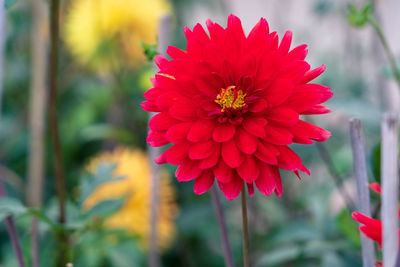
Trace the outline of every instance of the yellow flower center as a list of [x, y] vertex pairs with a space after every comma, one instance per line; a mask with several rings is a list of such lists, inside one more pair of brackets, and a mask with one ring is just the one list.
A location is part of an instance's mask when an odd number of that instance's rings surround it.
[[246, 104], [244, 100], [246, 96], [246, 94], [241, 90], [235, 90], [235, 86], [230, 86], [225, 89], [222, 88], [220, 93], [218, 94], [216, 100], [215, 98], [215, 102], [221, 106], [221, 112], [223, 112], [228, 108], [238, 109], [244, 107]]

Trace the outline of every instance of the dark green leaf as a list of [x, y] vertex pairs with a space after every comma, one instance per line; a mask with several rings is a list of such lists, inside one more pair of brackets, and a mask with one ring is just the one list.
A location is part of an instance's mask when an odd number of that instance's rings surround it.
[[94, 206], [84, 214], [84, 217], [87, 218], [94, 216], [104, 218], [109, 216], [118, 211], [122, 206], [125, 202], [126, 199], [124, 197], [122, 198], [112, 199], [108, 199], [103, 201], [99, 203]]

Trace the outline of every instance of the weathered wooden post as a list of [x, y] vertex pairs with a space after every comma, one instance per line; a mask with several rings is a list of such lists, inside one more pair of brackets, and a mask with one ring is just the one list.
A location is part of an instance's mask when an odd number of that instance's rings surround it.
[[[152, 173], [151, 192], [151, 196], [150, 235], [150, 248], [148, 258], [148, 265], [151, 267], [156, 267], [160, 266], [160, 261], [158, 253], [157, 243], [158, 235], [157, 227], [158, 215], [158, 201], [159, 183], [158, 179], [159, 169], [158, 165], [153, 160], [161, 154], [161, 149], [157, 147], [153, 147], [149, 146], [149, 153], [151, 169]], [[171, 40], [172, 28], [172, 15], [164, 15], [159, 22], [158, 45], [158, 51], [161, 55], [166, 56], [167, 47]], [[149, 120], [156, 114], [154, 113], [150, 113]]]
[[382, 203], [381, 214], [383, 225], [383, 266], [388, 267], [395, 266], [399, 248], [398, 221], [398, 189], [399, 185], [398, 176], [398, 155], [399, 151], [398, 144], [398, 136], [399, 118], [398, 114], [390, 113], [385, 113], [382, 122], [382, 138], [381, 161], [381, 172], [382, 194]]
[[[357, 190], [358, 200], [357, 207], [358, 211], [371, 218], [370, 197], [369, 193], [367, 172], [366, 165], [366, 161], [363, 136], [362, 134], [361, 123], [359, 119], [353, 118], [349, 120], [350, 126], [350, 133], [352, 149], [354, 174], [357, 184]], [[360, 232], [362, 244], [362, 258], [364, 267], [373, 267], [375, 264], [375, 253], [373, 241], [365, 236]]]

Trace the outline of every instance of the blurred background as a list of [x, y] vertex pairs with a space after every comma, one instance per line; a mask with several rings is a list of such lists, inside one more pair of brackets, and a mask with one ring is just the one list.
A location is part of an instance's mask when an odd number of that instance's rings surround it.
[[[361, 266], [359, 227], [351, 218], [356, 196], [348, 129], [348, 118], [357, 117], [362, 120], [367, 150], [370, 181], [379, 181], [379, 146], [381, 113], [388, 110], [400, 111], [400, 95], [391, 73], [381, 42], [372, 27], [353, 28], [348, 19], [348, 4], [363, 6], [367, 1], [343, 0], [231, 0], [146, 0], [61, 0], [58, 95], [58, 118], [67, 194], [66, 224], [71, 237], [69, 254], [75, 266], [146, 266], [149, 248], [151, 167], [146, 152], [147, 114], [140, 108], [144, 91], [152, 87], [149, 81], [156, 69], [144, 54], [151, 55], [156, 49], [159, 20], [164, 14], [171, 14], [173, 19], [170, 45], [186, 49], [183, 27], [205, 22], [209, 18], [225, 27], [227, 15], [231, 13], [239, 16], [247, 33], [261, 17], [266, 17], [271, 30], [282, 36], [287, 29], [294, 32], [293, 47], [305, 43], [309, 46], [308, 60], [313, 68], [325, 63], [327, 69], [318, 82], [331, 87], [335, 95], [327, 104], [333, 112], [313, 118], [321, 126], [332, 132], [332, 137], [322, 146], [292, 145], [312, 174], [300, 181], [289, 172], [283, 172], [284, 194], [280, 197], [266, 197], [257, 192], [249, 199], [250, 251], [253, 266]], [[53, 260], [58, 253], [53, 224], [44, 221], [56, 221], [58, 214], [55, 186], [54, 163], [47, 119], [48, 107], [47, 76], [49, 45], [49, 5], [45, 0], [19, 1], [3, 11], [4, 20], [0, 22], [0, 85], [0, 171], [8, 196], [18, 199], [26, 206], [37, 208], [42, 216], [37, 227], [39, 246], [40, 266], [55, 266]], [[158, 175], [160, 182], [158, 225], [158, 245], [162, 266], [224, 266], [220, 235], [209, 192], [199, 197], [193, 193], [192, 183], [178, 183], [174, 176], [175, 166], [163, 166]], [[399, 16], [400, 2], [396, 0], [376, 0], [372, 2], [374, 15], [381, 25], [390, 46], [397, 57], [400, 53]], [[234, 257], [237, 264], [241, 264], [241, 221], [240, 198], [230, 202], [222, 199]], [[27, 266], [32, 266], [31, 240], [32, 216], [25, 212], [15, 218]], [[17, 266], [4, 223], [0, 223], [0, 266]], [[372, 192], [374, 203], [380, 198]]]

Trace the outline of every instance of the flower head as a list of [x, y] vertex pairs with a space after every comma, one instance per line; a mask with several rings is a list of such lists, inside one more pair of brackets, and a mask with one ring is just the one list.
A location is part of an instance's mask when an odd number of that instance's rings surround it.
[[137, 0], [74, 0], [66, 19], [65, 39], [67, 46], [81, 64], [87, 64], [96, 69], [101, 69], [113, 67], [123, 61], [130, 66], [134, 67], [145, 61], [141, 46], [141, 42], [152, 43], [156, 43], [156, 38], [159, 18], [171, 9], [167, 0], [149, 0], [145, 1]]
[[[128, 195], [128, 197], [121, 209], [106, 219], [106, 226], [115, 229], [124, 229], [138, 237], [143, 247], [147, 246], [148, 235], [150, 234], [150, 204], [151, 172], [147, 155], [139, 150], [132, 150], [120, 147], [114, 151], [101, 154], [92, 160], [89, 166], [89, 170], [95, 170], [99, 164], [116, 164], [116, 168], [114, 171], [114, 177], [125, 176], [125, 179], [100, 185], [89, 197], [84, 204], [84, 209], [88, 209], [94, 206], [98, 203], [107, 199], [122, 197]], [[174, 221], [177, 215], [177, 207], [175, 197], [175, 192], [167, 172], [161, 170], [160, 175], [158, 226], [159, 247], [164, 248], [169, 246], [175, 235], [176, 229]]]
[[159, 56], [154, 60], [160, 69], [152, 80], [154, 87], [145, 93], [146, 101], [141, 104], [145, 111], [158, 112], [149, 122], [150, 129], [147, 141], [151, 146], [162, 146], [173, 142], [172, 146], [155, 161], [159, 163], [168, 163], [179, 165], [176, 174], [178, 181], [194, 180], [194, 193], [199, 194], [206, 192], [212, 185], [215, 177], [226, 198], [232, 200], [238, 196], [245, 180], [250, 194], [254, 194], [254, 183], [264, 195], [270, 196], [274, 191], [279, 197], [283, 191], [279, 168], [292, 171], [299, 175], [298, 171], [309, 173], [296, 153], [287, 146], [293, 143], [310, 144], [314, 141], [325, 141], [331, 134], [327, 131], [300, 119], [299, 115], [323, 114], [330, 111], [320, 104], [331, 98], [332, 93], [328, 87], [310, 82], [324, 71], [324, 65], [310, 71], [310, 64], [304, 61], [307, 53], [306, 45], [302, 45], [290, 50], [292, 34], [288, 30], [279, 44], [277, 32], [270, 33], [267, 22], [263, 17], [246, 37], [239, 19], [230, 14], [226, 29], [208, 19], [206, 23], [209, 36], [199, 23], [192, 29], [184, 28], [187, 41], [187, 52], [171, 46], [167, 51], [172, 60]]

